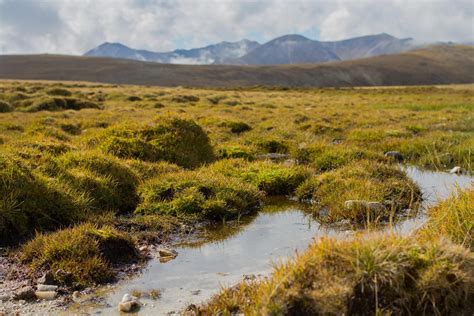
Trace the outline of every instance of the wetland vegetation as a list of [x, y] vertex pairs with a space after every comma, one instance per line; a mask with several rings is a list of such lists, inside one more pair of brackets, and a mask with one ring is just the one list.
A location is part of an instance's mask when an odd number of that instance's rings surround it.
[[[342, 89], [279, 89], [275, 88], [215, 89], [167, 88], [78, 83], [1, 81], [0, 89], [0, 246], [7, 248], [8, 260], [27, 271], [24, 277], [34, 283], [41, 274], [50, 273], [54, 283], [64, 288], [64, 295], [70, 295], [71, 291], [109, 282], [119, 277], [117, 267], [146, 261], [143, 245], [154, 244], [205, 232], [203, 224], [219, 224], [253, 215], [266, 205], [270, 196], [283, 196], [299, 200], [318, 223], [329, 227], [340, 224], [356, 229], [392, 222], [416, 209], [422, 200], [421, 190], [399, 166], [399, 162], [439, 171], [447, 171], [458, 165], [464, 173], [473, 173], [474, 139], [474, 85]], [[321, 239], [287, 263], [276, 266], [271, 277], [263, 280], [251, 280], [223, 290], [204, 305], [192, 308], [190, 312], [205, 314], [310, 314], [411, 313], [442, 314], [469, 311], [469, 303], [474, 299], [473, 214], [473, 188], [463, 190], [428, 211], [429, 219], [421, 231], [408, 236], [361, 234], [347, 240]]]

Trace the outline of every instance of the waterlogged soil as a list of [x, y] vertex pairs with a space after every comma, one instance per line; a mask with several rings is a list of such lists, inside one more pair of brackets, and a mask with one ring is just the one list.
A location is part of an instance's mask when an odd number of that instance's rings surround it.
[[[68, 312], [99, 313], [103, 315], [117, 315], [117, 306], [124, 294], [139, 291], [146, 293], [157, 290], [161, 296], [155, 300], [143, 298], [140, 315], [157, 315], [178, 313], [191, 304], [198, 304], [208, 299], [223, 286], [230, 286], [237, 283], [244, 278], [264, 277], [269, 274], [274, 264], [286, 260], [297, 252], [303, 250], [314, 240], [326, 236], [338, 238], [348, 238], [354, 231], [323, 227], [303, 210], [300, 204], [286, 204], [269, 208], [252, 217], [239, 222], [229, 223], [208, 229], [204, 238], [176, 245], [174, 248], [179, 254], [174, 260], [162, 263], [157, 259], [152, 259], [148, 266], [139, 276], [122, 281], [104, 291], [99, 303], [74, 304]], [[423, 171], [414, 167], [403, 167], [407, 173], [422, 189], [424, 201], [421, 209], [432, 206], [456, 191], [456, 187], [465, 188], [472, 185], [474, 178], [469, 176], [451, 174], [444, 172]], [[416, 217], [412, 217], [386, 228], [402, 234], [408, 234], [421, 226], [427, 218], [422, 210]]]

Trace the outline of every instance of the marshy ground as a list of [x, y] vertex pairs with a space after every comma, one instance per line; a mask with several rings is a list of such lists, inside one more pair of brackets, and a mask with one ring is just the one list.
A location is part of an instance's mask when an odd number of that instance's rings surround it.
[[[8, 305], [0, 313], [21, 310], [18, 300], [35, 301], [34, 293], [23, 293], [46, 274], [49, 282], [59, 286], [58, 294], [67, 306], [75, 292], [117, 280], [126, 271], [134, 271], [148, 259], [149, 246], [206, 234], [205, 226], [249, 218], [267, 206], [272, 196], [284, 196], [299, 200], [307, 213], [320, 225], [358, 230], [394, 222], [410, 213], [415, 213], [422, 200], [420, 188], [399, 166], [400, 162], [432, 170], [447, 171], [458, 165], [463, 173], [472, 173], [474, 151], [474, 85], [348, 89], [309, 89], [299, 90], [258, 88], [226, 90], [125, 86], [79, 83], [1, 81], [0, 87], [0, 244], [5, 250], [2, 260], [7, 268], [0, 276], [7, 283], [18, 279], [17, 288], [0, 291]], [[429, 219], [424, 228], [409, 236], [364, 235], [343, 241], [322, 238], [294, 259], [276, 268], [270, 278], [246, 281], [223, 291], [204, 305], [191, 308], [188, 313], [304, 314], [417, 313], [469, 313], [474, 295], [474, 260], [472, 252], [473, 190], [468, 188], [428, 211]]]

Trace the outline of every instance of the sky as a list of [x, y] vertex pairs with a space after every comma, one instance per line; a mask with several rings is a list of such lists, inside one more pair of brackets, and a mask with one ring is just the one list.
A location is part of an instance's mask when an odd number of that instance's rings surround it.
[[54, 53], [79, 55], [104, 42], [119, 42], [130, 47], [155, 51], [169, 51], [179, 48], [201, 47], [222, 41], [236, 41], [246, 38], [263, 42], [285, 34], [300, 34], [316, 40], [337, 40], [370, 34], [387, 33], [400, 38], [411, 37], [421, 42], [443, 41], [466, 42], [474, 41], [474, 0], [262, 0], [258, 1], [238, 0], [0, 0], [0, 54], [21, 54]]

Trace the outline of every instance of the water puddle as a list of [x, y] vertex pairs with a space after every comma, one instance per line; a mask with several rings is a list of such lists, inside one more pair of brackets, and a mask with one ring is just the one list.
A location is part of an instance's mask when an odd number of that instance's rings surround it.
[[[449, 197], [452, 193], [456, 193], [456, 187], [463, 188], [469, 188], [474, 182], [474, 177], [466, 175], [459, 175], [442, 172], [424, 170], [411, 166], [401, 167], [413, 181], [419, 185], [423, 195], [422, 209], [426, 209], [435, 205], [440, 201]], [[416, 217], [408, 219], [404, 221], [397, 223], [394, 228], [396, 232], [403, 234], [407, 234], [421, 227], [425, 222], [427, 218], [426, 213], [422, 212]]]
[[[123, 281], [113, 287], [106, 297], [106, 307], [80, 307], [81, 312], [99, 313], [103, 315], [117, 314], [117, 306], [124, 294], [135, 290], [147, 291], [159, 289], [162, 297], [157, 300], [141, 300], [147, 304], [141, 308], [140, 315], [161, 315], [181, 310], [190, 304], [198, 304], [208, 299], [222, 287], [236, 284], [246, 275], [268, 275], [274, 263], [284, 260], [307, 247], [313, 240], [325, 236], [344, 238], [352, 233], [323, 227], [302, 211], [297, 204], [286, 203], [263, 211], [253, 218], [245, 219], [242, 223], [218, 227], [209, 232], [208, 242], [193, 242], [173, 248], [180, 254], [175, 259], [162, 264], [157, 260], [152, 260], [142, 274], [132, 279]], [[457, 184], [462, 188], [471, 186], [474, 178], [467, 176], [458, 176], [446, 173], [425, 171], [412, 167], [404, 167], [408, 175], [421, 187], [425, 201], [423, 206], [428, 207], [449, 196]], [[419, 227], [426, 218], [422, 215], [395, 225], [395, 230], [401, 233], [407, 233]]]

